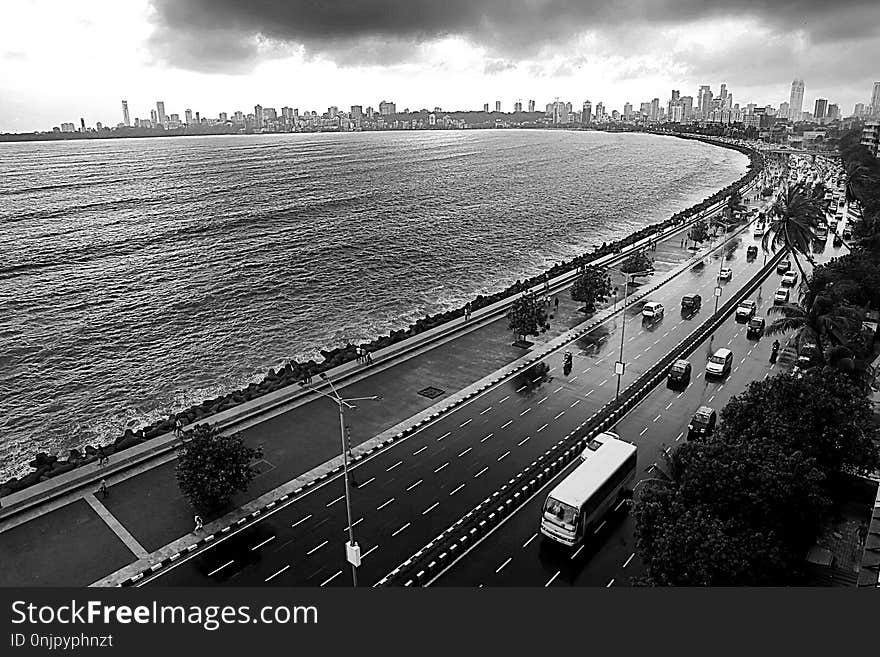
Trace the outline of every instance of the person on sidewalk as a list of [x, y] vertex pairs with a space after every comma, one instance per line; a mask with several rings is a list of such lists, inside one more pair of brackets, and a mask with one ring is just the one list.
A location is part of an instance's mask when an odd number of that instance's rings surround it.
[[109, 496], [109, 491], [105, 479], [101, 479], [98, 491], [101, 495], [104, 500]]
[[203, 528], [203, 520], [200, 515], [195, 515], [194, 517], [195, 527], [194, 531], [197, 532], [201, 531]]
[[470, 320], [471, 314], [471, 304], [472, 303], [468, 302], [465, 304], [464, 311], [464, 318], [466, 322]]
[[357, 362], [359, 363], [363, 362], [363, 355], [362, 350], [360, 346], [356, 346], [355, 350], [357, 358]]
[[857, 532], [858, 538], [858, 542], [859, 546], [864, 546], [866, 542], [869, 530], [868, 524], [863, 521], [860, 525]]
[[371, 354], [372, 353], [368, 350], [364, 350], [364, 356], [366, 364], [372, 364], [373, 362]]
[[183, 423], [179, 417], [175, 419], [174, 434], [179, 438], [181, 438], [183, 434]]
[[558, 311], [559, 304], [559, 300], [558, 296], [555, 296], [554, 299], [554, 310], [555, 312]]
[[109, 460], [104, 450], [104, 446], [100, 446], [98, 450], [98, 467], [102, 467], [107, 464], [108, 460]]

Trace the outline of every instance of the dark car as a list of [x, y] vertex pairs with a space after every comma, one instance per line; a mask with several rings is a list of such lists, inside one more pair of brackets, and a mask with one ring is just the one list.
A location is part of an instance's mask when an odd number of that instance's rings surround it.
[[686, 311], [695, 312], [699, 310], [701, 306], [701, 296], [698, 294], [688, 294], [683, 297], [681, 303], [682, 311]]
[[691, 365], [689, 361], [680, 358], [673, 363], [669, 371], [667, 381], [670, 386], [685, 385], [689, 382], [691, 375]]
[[792, 265], [791, 261], [787, 260], [783, 260], [778, 263], [777, 268], [777, 273], [784, 274], [788, 272]]
[[747, 249], [747, 258], [751, 259], [756, 258], [757, 258], [758, 252], [758, 247], [755, 245], [750, 245]]
[[691, 440], [697, 438], [704, 438], [710, 436], [714, 430], [717, 419], [716, 411], [712, 408], [707, 406], [701, 406], [694, 415], [688, 427], [688, 433], [687, 440]]
[[747, 328], [747, 338], [758, 338], [763, 335], [766, 323], [765, 318], [761, 317], [754, 317], [749, 320]]

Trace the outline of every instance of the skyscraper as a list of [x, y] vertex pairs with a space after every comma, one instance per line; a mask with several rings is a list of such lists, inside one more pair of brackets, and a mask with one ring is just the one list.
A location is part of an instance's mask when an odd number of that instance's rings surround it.
[[836, 120], [840, 118], [840, 112], [838, 104], [829, 104], [827, 109], [827, 113], [826, 115], [829, 120]]
[[790, 118], [789, 114], [790, 106], [788, 102], [781, 102], [777, 113], [777, 117], [786, 119]]
[[501, 102], [500, 100], [496, 100], [495, 103], [495, 112], [501, 112]]
[[856, 118], [862, 118], [866, 113], [866, 108], [864, 103], [856, 103], [854, 107], [853, 114]]
[[517, 112], [522, 112], [522, 103], [521, 101], [517, 101], [514, 105], [514, 111]]
[[880, 116], [880, 82], [874, 82], [871, 100], [871, 112], [872, 116]]
[[150, 112], [151, 116], [151, 123], [154, 128], [158, 123], [158, 115], [156, 110], [152, 109], [151, 110]]
[[624, 104], [624, 119], [627, 120], [631, 119], [633, 113], [632, 110], [632, 104], [628, 102]]
[[255, 129], [259, 130], [263, 128], [264, 122], [263, 109], [261, 105], [256, 105], [254, 109], [255, 125]]
[[127, 100], [122, 100], [123, 123], [126, 127], [130, 127], [130, 118]]
[[582, 110], [582, 124], [586, 125], [590, 124], [592, 120], [592, 106], [591, 101], [587, 100], [583, 103]]
[[157, 101], [157, 119], [160, 124], [164, 125], [166, 119], [164, 101]]
[[535, 100], [529, 100], [528, 105], [528, 111], [531, 112], [535, 112]]
[[796, 79], [792, 82], [789, 103], [789, 117], [792, 122], [797, 122], [802, 120], [802, 115], [804, 91], [805, 86], [803, 80]]
[[396, 114], [396, 103], [389, 101], [381, 101], [379, 105], [379, 109], [380, 115], [384, 116], [388, 116]]
[[193, 122], [193, 113], [191, 109], [187, 108], [186, 110], [185, 108], [185, 123], [190, 126]]
[[822, 98], [818, 98], [815, 102], [814, 113], [814, 119], [818, 121], [826, 116], [827, 111], [828, 103], [827, 99]]
[[697, 114], [700, 118], [704, 119], [708, 117], [712, 109], [712, 105], [713, 95], [709, 86], [707, 85], [701, 85], [698, 94]]
[[486, 113], [490, 112], [489, 111], [489, 103], [484, 103], [483, 107], [483, 111]]

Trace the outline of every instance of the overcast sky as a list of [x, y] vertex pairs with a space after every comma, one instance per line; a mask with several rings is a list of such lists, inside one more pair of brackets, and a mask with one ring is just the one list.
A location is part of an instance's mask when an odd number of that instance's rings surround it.
[[880, 79], [880, 0], [627, 0], [623, 2], [584, 0], [16, 0], [4, 2], [0, 30], [0, 132], [43, 130], [67, 121], [114, 125], [121, 120], [120, 100], [128, 99], [132, 118], [147, 117], [156, 100], [164, 100], [168, 114], [190, 108], [212, 118], [222, 111], [253, 111], [254, 104], [325, 111], [328, 106], [377, 105], [382, 99], [395, 100], [400, 108], [478, 109], [498, 99], [507, 112], [516, 100], [536, 99], [539, 108], [556, 97], [579, 105], [586, 99], [617, 109], [657, 97], [666, 102], [672, 88], [696, 97], [699, 84], [710, 84], [716, 94], [724, 81], [738, 103], [778, 104], [788, 98], [792, 78], [806, 80], [804, 110], [811, 110], [817, 96], [839, 103], [844, 114], [852, 113], [854, 102], [868, 102], [873, 82]]

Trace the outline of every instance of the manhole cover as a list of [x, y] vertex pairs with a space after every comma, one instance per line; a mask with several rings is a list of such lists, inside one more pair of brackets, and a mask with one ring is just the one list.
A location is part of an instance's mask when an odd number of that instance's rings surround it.
[[419, 391], [417, 393], [430, 399], [434, 399], [444, 394], [444, 390], [431, 386], [429, 386]]

